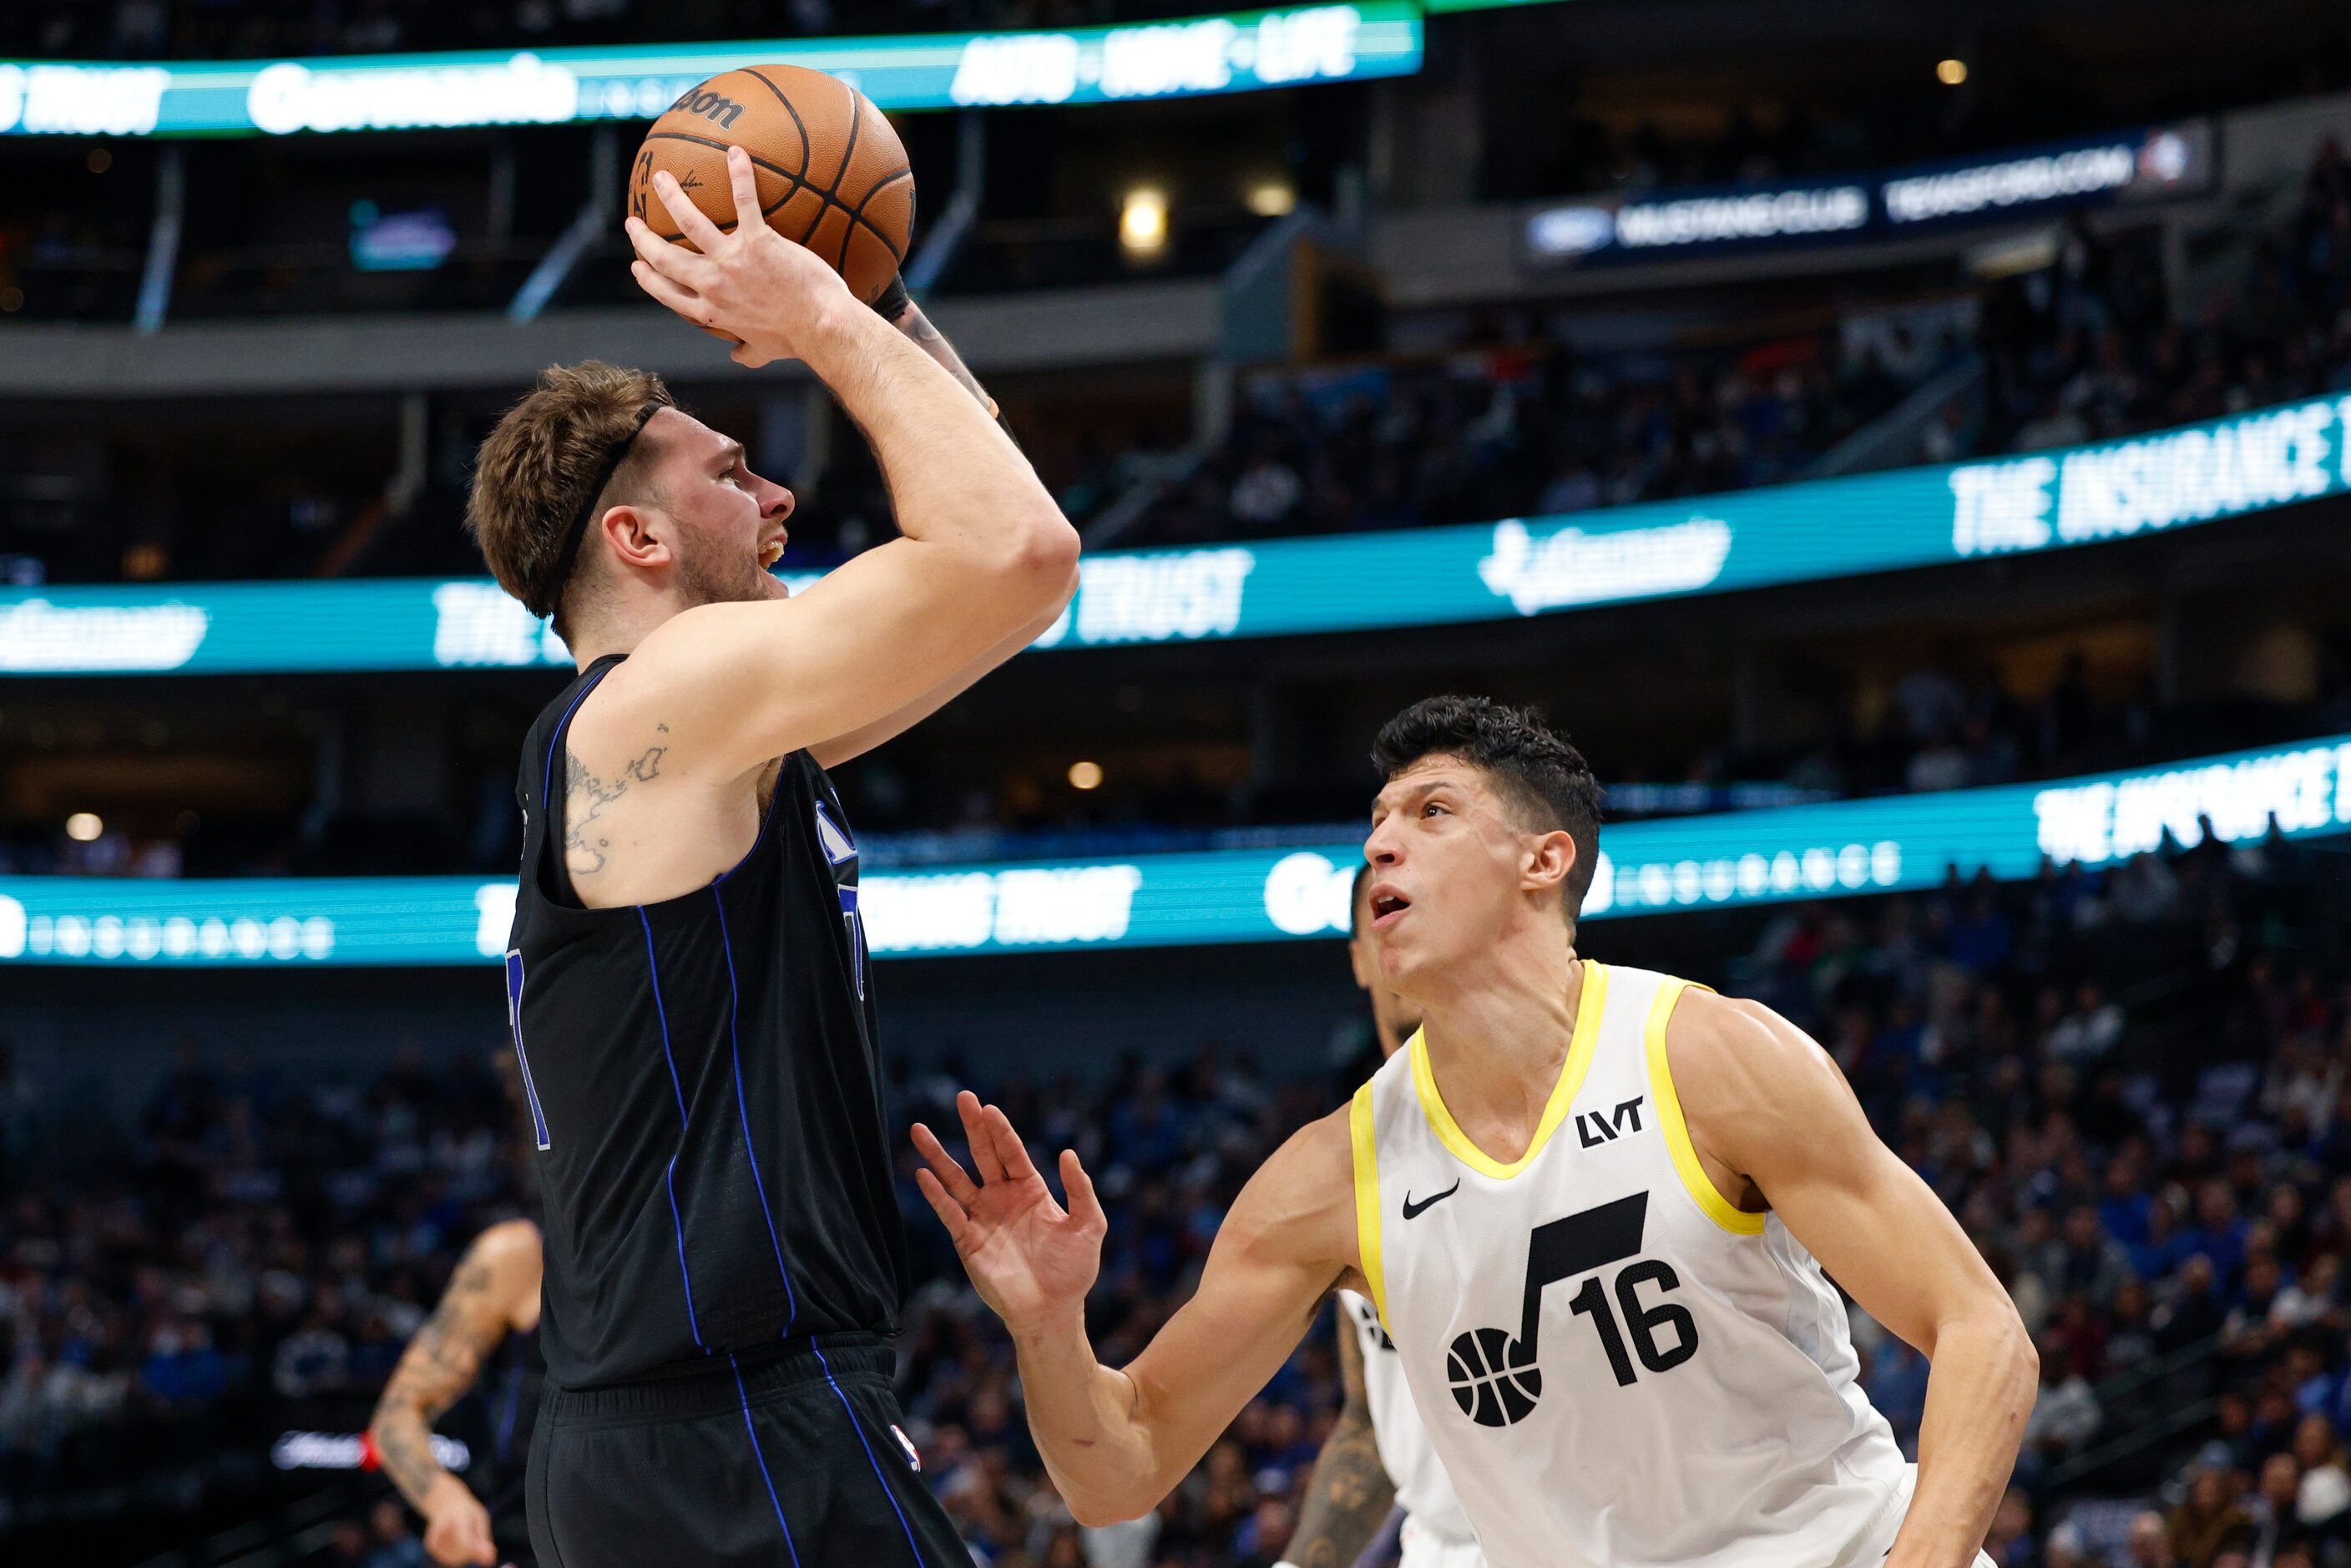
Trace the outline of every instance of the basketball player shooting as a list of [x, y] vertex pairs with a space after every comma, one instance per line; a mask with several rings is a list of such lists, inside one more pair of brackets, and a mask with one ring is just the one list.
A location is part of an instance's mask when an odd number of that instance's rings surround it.
[[947, 1568], [969, 1557], [919, 1475], [888, 1382], [907, 1266], [886, 1137], [854, 838], [825, 769], [899, 734], [1035, 639], [1072, 595], [1076, 535], [982, 401], [945, 366], [953, 355], [906, 307], [887, 321], [820, 259], [762, 223], [750, 159], [738, 147], [725, 153], [737, 220], [724, 233], [661, 171], [651, 183], [692, 250], [628, 220], [639, 284], [694, 324], [737, 340], [739, 363], [800, 359], [839, 400], [875, 448], [902, 532], [792, 598], [767, 569], [781, 555], [792, 496], [748, 469], [741, 444], [676, 409], [657, 377], [593, 363], [549, 372], [484, 443], [467, 517], [499, 581], [565, 637], [580, 670], [529, 731], [519, 781], [526, 841], [506, 977], [544, 1199], [543, 1349], [549, 1383], [530, 1450], [528, 1525], [540, 1568], [642, 1568], [642, 1564]]
[[[1382, 729], [1374, 755], [1385, 779], [1371, 817], [1371, 946], [1386, 986], [1423, 1011], [1423, 1027], [1341, 1111], [1302, 1128], [1250, 1179], [1218, 1230], [1196, 1293], [1127, 1367], [1102, 1366], [1084, 1332], [1083, 1303], [1097, 1270], [1104, 1212], [1074, 1152], [1059, 1157], [1068, 1207], [1056, 1202], [1000, 1109], [958, 1096], [977, 1180], [919, 1127], [920, 1183], [979, 1290], [1015, 1339], [1031, 1433], [1075, 1516], [1097, 1524], [1140, 1515], [1170, 1491], [1291, 1352], [1334, 1282], [1368, 1296], [1395, 1342], [1408, 1387], [1489, 1561], [1501, 1568], [1963, 1568], [1974, 1561], [2010, 1472], [2035, 1385], [2035, 1358], [2011, 1301], [1932, 1191], [1878, 1140], [1828, 1054], [1767, 1008], [1578, 955], [1575, 919], [1595, 864], [1599, 790], [1581, 756], [1529, 715], [1477, 699], [1434, 698], [1405, 710]], [[1932, 1370], [1915, 1468], [1861, 1391], [1844, 1309], [1823, 1266], [1876, 1319], [1930, 1358]]]

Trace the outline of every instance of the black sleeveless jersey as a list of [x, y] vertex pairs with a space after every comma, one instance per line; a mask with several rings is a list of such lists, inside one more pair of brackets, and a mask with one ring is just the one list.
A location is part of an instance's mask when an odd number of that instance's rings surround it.
[[805, 751], [786, 756], [755, 844], [741, 862], [704, 888], [653, 904], [588, 910], [573, 895], [562, 862], [563, 748], [572, 713], [622, 656], [598, 659], [544, 711], [526, 739], [518, 794], [527, 822], [520, 883], [506, 962], [509, 1006], [544, 1196], [545, 1276], [541, 1335], [549, 1380], [567, 1390], [604, 1385], [829, 1333], [893, 1333], [907, 1271], [884, 1126], [866, 947], [857, 905], [857, 852], [831, 781]]

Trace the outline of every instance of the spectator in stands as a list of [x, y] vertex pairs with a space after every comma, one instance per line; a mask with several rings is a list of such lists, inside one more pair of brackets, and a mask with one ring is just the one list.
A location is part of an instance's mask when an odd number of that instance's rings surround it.
[[2131, 1520], [2127, 1541], [2127, 1563], [2130, 1568], [2179, 1568], [2181, 1562], [2173, 1543], [2168, 1524], [2162, 1514], [2148, 1510]]
[[2252, 1518], [2232, 1496], [2231, 1477], [2221, 1469], [2201, 1465], [2189, 1472], [2187, 1497], [2168, 1514], [2168, 1533], [2184, 1568], [2209, 1568], [2221, 1552], [2251, 1538], [2253, 1527]]

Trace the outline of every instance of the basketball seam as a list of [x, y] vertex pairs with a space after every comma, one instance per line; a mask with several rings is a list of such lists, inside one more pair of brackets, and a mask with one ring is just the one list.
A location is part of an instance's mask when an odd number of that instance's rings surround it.
[[[849, 146], [844, 151], [841, 170], [836, 176], [832, 189], [820, 191], [806, 177], [805, 128], [803, 172], [796, 176], [774, 162], [744, 149], [756, 165], [791, 183], [791, 188], [776, 201], [761, 209], [763, 218], [773, 214], [803, 191], [813, 192], [821, 197], [819, 212], [800, 239], [803, 246], [821, 222], [827, 208], [837, 207], [848, 217], [850, 225], [842, 239], [836, 272], [845, 267], [848, 243], [857, 227], [862, 226], [879, 241], [900, 266], [905, 257], [885, 232], [863, 214], [865, 207], [885, 188], [901, 179], [911, 177], [911, 167], [903, 167], [878, 180], [853, 210], [838, 201], [835, 194], [841, 180], [844, 179], [854, 146], [857, 128], [853, 124]], [[648, 132], [646, 140], [678, 140], [724, 152], [732, 144], [687, 132], [656, 130]], [[716, 225], [721, 233], [732, 233], [738, 225], [731, 219]]]
[[[797, 176], [745, 148], [746, 153], [758, 167], [765, 169], [790, 183], [791, 189], [775, 203], [761, 209], [763, 217], [771, 214], [801, 191], [813, 189], [802, 176]], [[724, 152], [735, 145], [684, 132], [654, 131], [648, 133], [647, 141], [657, 139], [678, 140]], [[736, 225], [736, 220], [730, 219], [719, 225], [721, 233], [731, 232]]]
[[802, 184], [806, 184], [808, 169], [812, 154], [812, 146], [805, 123], [796, 108], [778, 86], [757, 68], [745, 68], [745, 71], [766, 85], [794, 121], [802, 143], [802, 164], [799, 178]]
[[[823, 204], [801, 238], [801, 243], [805, 245], [821, 223], [826, 208], [841, 204], [837, 202], [838, 190], [852, 162], [862, 122], [862, 98], [854, 89], [841, 84], [852, 99], [852, 115], [849, 135], [842, 151], [840, 162], [831, 184], [823, 193]], [[844, 263], [847, 235], [845, 231], [841, 259], [834, 264], [836, 270]], [[849, 232], [853, 232], [853, 219]]]
[[911, 167], [904, 167], [895, 171], [877, 182], [853, 209], [846, 209], [850, 214], [852, 226], [842, 241], [842, 264], [845, 267], [847, 246], [858, 225], [862, 225], [871, 231], [883, 243], [896, 263], [903, 265], [904, 257], [882, 230], [864, 216], [865, 209], [882, 192], [900, 180], [911, 178]]

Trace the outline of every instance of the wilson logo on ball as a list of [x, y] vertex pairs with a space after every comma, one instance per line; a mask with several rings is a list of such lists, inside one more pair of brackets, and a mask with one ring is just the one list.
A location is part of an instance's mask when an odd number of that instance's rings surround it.
[[849, 84], [821, 72], [782, 63], [726, 70], [679, 96], [647, 131], [632, 168], [626, 209], [664, 240], [682, 240], [682, 229], [651, 185], [655, 173], [665, 170], [676, 178], [683, 196], [724, 233], [739, 220], [727, 162], [730, 145], [748, 153], [758, 213], [774, 233], [813, 252], [844, 277], [854, 296], [870, 303], [884, 297], [908, 252], [914, 213], [914, 180], [903, 144], [883, 113]]
[[683, 110], [699, 115], [726, 129], [731, 129], [744, 111], [742, 104], [707, 89], [701, 89], [683, 94], [671, 107], [673, 110]]

